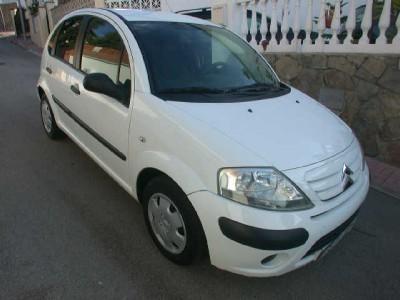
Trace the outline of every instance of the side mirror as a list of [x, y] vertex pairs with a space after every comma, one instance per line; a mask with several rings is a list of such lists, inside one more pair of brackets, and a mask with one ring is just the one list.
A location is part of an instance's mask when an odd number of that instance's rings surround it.
[[124, 93], [118, 87], [111, 79], [110, 77], [105, 74], [101, 73], [92, 73], [85, 76], [83, 81], [83, 85], [86, 90], [94, 92], [103, 94], [114, 98], [120, 100], [125, 100]]

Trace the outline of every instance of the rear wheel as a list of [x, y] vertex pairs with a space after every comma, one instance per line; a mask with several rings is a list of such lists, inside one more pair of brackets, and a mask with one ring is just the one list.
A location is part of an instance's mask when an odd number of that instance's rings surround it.
[[41, 99], [40, 107], [41, 109], [41, 115], [43, 127], [47, 135], [50, 139], [56, 139], [62, 137], [63, 135], [62, 131], [59, 129], [55, 121], [53, 113], [50, 105], [46, 96], [42, 94]]
[[206, 242], [203, 230], [201, 224], [195, 211], [184, 193], [172, 180], [165, 176], [160, 176], [151, 180], [145, 188], [143, 192], [143, 208], [145, 221], [153, 240], [165, 257], [178, 264], [189, 264], [201, 258], [206, 250]]

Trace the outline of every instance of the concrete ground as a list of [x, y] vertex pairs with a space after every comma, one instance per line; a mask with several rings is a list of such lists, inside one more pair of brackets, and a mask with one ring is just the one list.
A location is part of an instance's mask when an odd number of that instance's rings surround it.
[[88, 299], [191, 298], [337, 299], [400, 299], [400, 200], [374, 190], [370, 191], [354, 229], [323, 259], [306, 267], [278, 278], [257, 279], [244, 277], [217, 270], [205, 261], [195, 266], [179, 267], [164, 259], [154, 245], [146, 231], [140, 206], [131, 198], [87, 156], [68, 139], [55, 142], [49, 140], [44, 134], [40, 120], [39, 106], [35, 94], [35, 85], [38, 74], [40, 59], [32, 54], [0, 38], [0, 299]]

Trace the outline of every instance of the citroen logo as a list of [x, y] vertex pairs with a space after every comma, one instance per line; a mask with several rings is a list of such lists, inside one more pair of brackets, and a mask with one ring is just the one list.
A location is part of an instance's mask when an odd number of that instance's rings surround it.
[[347, 190], [353, 183], [353, 181], [351, 177], [349, 176], [353, 174], [353, 171], [345, 164], [343, 165], [342, 174], [342, 180], [341, 178], [342, 187], [343, 191]]

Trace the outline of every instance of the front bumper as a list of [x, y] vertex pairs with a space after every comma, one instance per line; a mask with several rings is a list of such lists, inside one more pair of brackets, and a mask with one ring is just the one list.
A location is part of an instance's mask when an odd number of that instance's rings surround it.
[[199, 191], [188, 196], [200, 219], [207, 239], [211, 263], [221, 269], [248, 276], [261, 277], [278, 276], [303, 266], [317, 259], [324, 250], [339, 240], [344, 233], [350, 229], [357, 211], [366, 197], [369, 187], [369, 173], [367, 167], [357, 183], [345, 192], [329, 201], [329, 205], [322, 207], [318, 206], [308, 210], [289, 212], [280, 212], [257, 209], [228, 200], [208, 191]]

